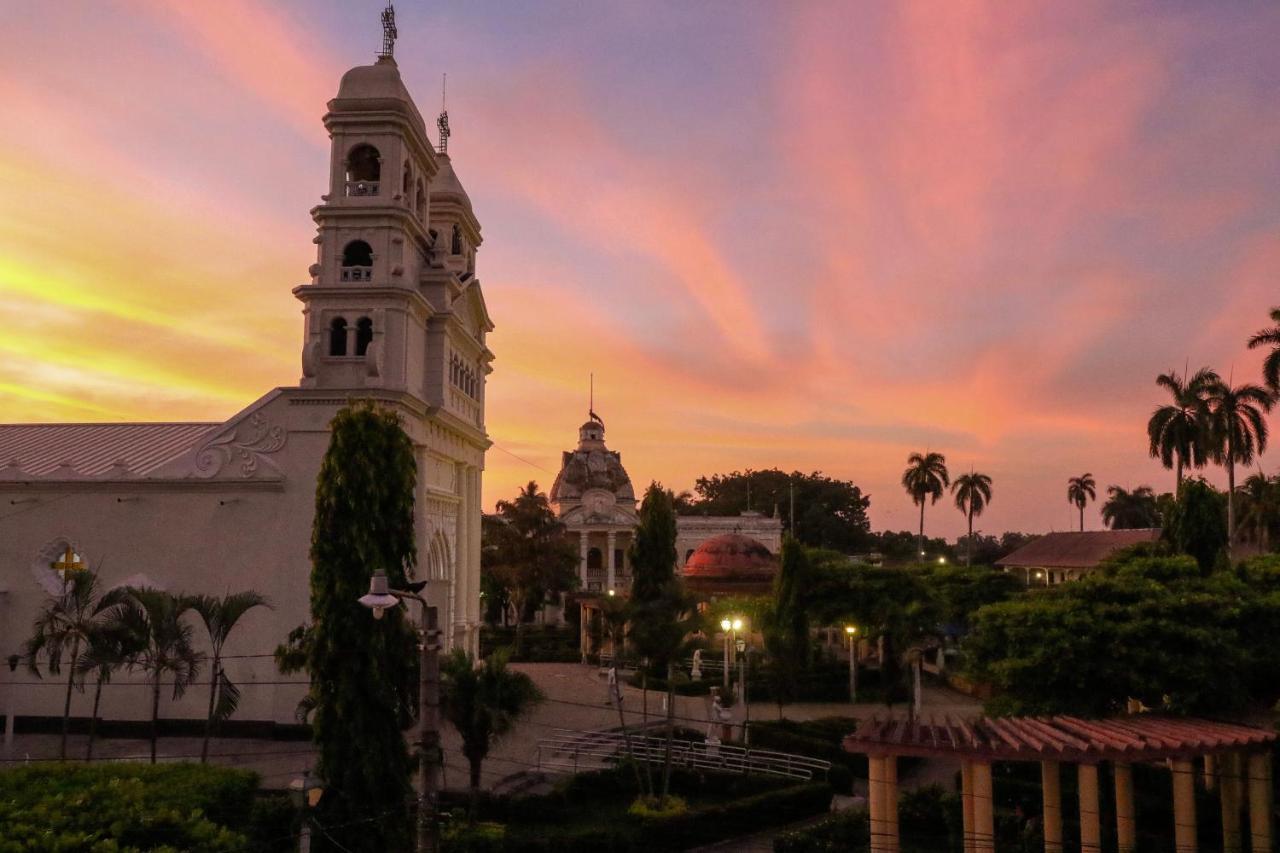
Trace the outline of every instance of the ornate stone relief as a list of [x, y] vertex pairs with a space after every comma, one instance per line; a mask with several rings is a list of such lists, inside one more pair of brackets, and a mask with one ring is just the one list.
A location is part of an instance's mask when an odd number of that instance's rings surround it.
[[237, 426], [233, 432], [214, 438], [203, 446], [196, 454], [195, 475], [204, 478], [214, 478], [230, 466], [235, 469], [229, 473], [247, 479], [260, 475], [260, 468], [270, 475], [280, 476], [280, 470], [269, 457], [285, 446], [287, 433], [283, 426], [269, 424], [261, 412], [257, 412]]

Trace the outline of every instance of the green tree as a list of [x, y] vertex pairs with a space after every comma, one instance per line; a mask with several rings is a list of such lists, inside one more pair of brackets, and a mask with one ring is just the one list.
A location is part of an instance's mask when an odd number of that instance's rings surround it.
[[1253, 349], [1261, 347], [1270, 346], [1272, 350], [1266, 355], [1263, 366], [1264, 381], [1272, 391], [1280, 392], [1280, 307], [1273, 307], [1270, 312], [1270, 318], [1276, 325], [1261, 330], [1253, 335], [1248, 342], [1248, 348]]
[[1131, 491], [1115, 485], [1108, 487], [1108, 498], [1104, 503], [1102, 509], [1102, 518], [1110, 529], [1127, 529], [1152, 528], [1160, 526], [1160, 516], [1158, 511], [1156, 497], [1151, 487], [1143, 485]]
[[548, 594], [559, 594], [573, 589], [577, 582], [578, 552], [566, 534], [566, 529], [551, 509], [546, 495], [539, 491], [536, 482], [530, 481], [512, 501], [499, 501], [497, 505], [499, 524], [490, 527], [491, 543], [486, 553], [487, 571], [505, 591], [516, 618], [515, 655], [520, 656], [522, 649], [522, 627], [530, 607], [540, 605]]
[[1271, 538], [1280, 524], [1280, 478], [1265, 476], [1260, 470], [1247, 478], [1238, 490], [1238, 497], [1241, 501], [1240, 522], [1242, 528], [1249, 530], [1253, 539], [1263, 551], [1270, 551]]
[[1270, 391], [1258, 385], [1247, 383], [1232, 387], [1228, 382], [1217, 381], [1205, 387], [1210, 414], [1211, 458], [1226, 468], [1228, 480], [1227, 503], [1228, 551], [1236, 533], [1234, 506], [1235, 480], [1235, 464], [1239, 463], [1246, 466], [1252, 463], [1255, 456], [1265, 452], [1268, 436], [1268, 426], [1263, 415], [1272, 409], [1275, 399]]
[[517, 720], [544, 698], [528, 675], [508, 669], [506, 653], [497, 652], [478, 664], [464, 649], [455, 649], [445, 660], [442, 669], [442, 686], [441, 703], [444, 716], [458, 732], [462, 740], [462, 751], [469, 764], [469, 777], [472, 800], [471, 812], [473, 817], [480, 790], [482, 764], [494, 743], [511, 729]]
[[973, 521], [976, 516], [980, 516], [992, 499], [992, 481], [990, 476], [972, 471], [957, 478], [951, 487], [957, 509], [966, 515], [968, 528], [965, 558], [966, 565], [972, 565], [973, 539]]
[[675, 546], [677, 527], [672, 494], [654, 481], [646, 491], [639, 510], [638, 523], [630, 549], [629, 561], [632, 567], [632, 581], [631, 598], [634, 604], [659, 599], [668, 585], [676, 577], [677, 554]]
[[[786, 472], [774, 469], [735, 471], [728, 474], [699, 477], [694, 485], [698, 499], [675, 497], [676, 510], [681, 515], [735, 515], [750, 509], [777, 513], [784, 521], [785, 527], [805, 545], [852, 552], [866, 548], [869, 540], [869, 522], [867, 513], [871, 500], [852, 482], [831, 478], [819, 472]], [[793, 505], [796, 518], [791, 517]]]
[[1226, 520], [1226, 497], [1201, 477], [1185, 479], [1177, 497], [1164, 520], [1164, 538], [1179, 552], [1195, 558], [1203, 574], [1209, 574], [1227, 547], [1228, 535]]
[[191, 606], [190, 599], [158, 589], [126, 587], [113, 612], [113, 617], [122, 629], [132, 637], [133, 652], [129, 659], [129, 667], [143, 672], [151, 684], [152, 698], [150, 735], [150, 762], [156, 764], [161, 692], [162, 684], [171, 682], [173, 699], [178, 700], [197, 679], [205, 656], [193, 646], [193, 629], [183, 618]]
[[201, 763], [207, 763], [209, 744], [216, 723], [228, 719], [238, 707], [241, 691], [230, 679], [222, 666], [222, 655], [226, 643], [237, 624], [253, 608], [271, 606], [265, 597], [255, 591], [249, 590], [220, 596], [199, 595], [190, 599], [190, 607], [200, 618], [206, 629], [210, 645], [210, 677], [207, 716], [201, 751]]
[[59, 759], [66, 760], [71, 700], [79, 673], [76, 666], [82, 650], [88, 648], [94, 637], [111, 619], [112, 597], [100, 595], [100, 583], [96, 573], [83, 570], [67, 572], [60, 594], [48, 598], [34, 623], [31, 637], [24, 644], [23, 657], [30, 673], [41, 678], [38, 662], [43, 657], [50, 675], [60, 675], [64, 659], [68, 665], [61, 730]]
[[1068, 500], [1078, 508], [1080, 515], [1080, 529], [1083, 533], [1084, 527], [1083, 513], [1088, 501], [1096, 499], [1096, 483], [1091, 473], [1086, 473], [1082, 476], [1069, 478], [1067, 494]]
[[82, 690], [85, 681], [91, 674], [94, 678], [94, 695], [86, 751], [86, 761], [92, 761], [102, 692], [104, 685], [109, 682], [116, 671], [127, 664], [141, 649], [138, 644], [138, 639], [122, 624], [113, 617], [104, 624], [97, 626], [90, 632], [86, 648], [81, 653], [76, 665]]
[[908, 468], [904, 471], [901, 483], [914, 503], [920, 506], [920, 521], [917, 545], [917, 557], [921, 558], [924, 553], [924, 518], [926, 499], [931, 503], [937, 503], [949, 483], [949, 476], [943, 454], [932, 452], [921, 454], [917, 452], [908, 456]]
[[796, 683], [808, 670], [811, 657], [811, 646], [809, 612], [810, 602], [811, 566], [807, 550], [795, 537], [788, 535], [783, 539], [779, 572], [775, 578], [772, 605], [765, 620], [763, 634], [767, 651], [770, 659], [768, 669], [775, 699], [780, 710], [785, 701], [794, 696]]
[[411, 724], [416, 708], [418, 640], [401, 607], [390, 608], [376, 625], [358, 599], [367, 592], [374, 571], [385, 571], [391, 588], [404, 588], [416, 560], [414, 537], [415, 452], [395, 413], [363, 401], [338, 411], [330, 425], [330, 443], [319, 470], [311, 547], [311, 629], [298, 645], [306, 654], [311, 683], [312, 729], [318, 755], [317, 770], [327, 789], [319, 813], [325, 839], [353, 851], [407, 850], [411, 845], [409, 811], [411, 762], [401, 730]]
[[1218, 374], [1205, 366], [1188, 380], [1173, 371], [1157, 376], [1156, 384], [1170, 393], [1171, 403], [1156, 408], [1149, 419], [1147, 429], [1150, 457], [1159, 458], [1164, 468], [1176, 468], [1176, 488], [1181, 486], [1186, 468], [1202, 468], [1207, 463], [1210, 446], [1209, 414], [1206, 390], [1210, 384], [1220, 381]]

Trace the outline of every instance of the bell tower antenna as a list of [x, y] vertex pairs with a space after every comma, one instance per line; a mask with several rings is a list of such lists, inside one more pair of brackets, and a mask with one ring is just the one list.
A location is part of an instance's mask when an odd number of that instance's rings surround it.
[[394, 44], [398, 34], [395, 22], [395, 13], [392, 1], [388, 0], [386, 8], [381, 12], [381, 20], [383, 32], [382, 48], [379, 54], [379, 58], [393, 58]]
[[448, 140], [451, 134], [447, 110], [447, 72], [442, 77], [442, 109], [437, 120], [437, 125], [439, 132], [439, 153], [443, 154], [447, 154], [447, 150]]

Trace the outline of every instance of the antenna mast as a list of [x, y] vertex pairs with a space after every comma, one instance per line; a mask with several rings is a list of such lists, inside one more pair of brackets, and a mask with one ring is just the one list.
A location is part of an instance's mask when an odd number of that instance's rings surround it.
[[448, 117], [447, 108], [447, 72], [442, 77], [442, 109], [437, 120], [437, 125], [439, 133], [439, 153], [443, 154], [447, 154], [447, 150], [448, 140], [451, 134]]
[[382, 47], [379, 58], [393, 58], [394, 44], [398, 34], [396, 29], [394, 8], [392, 2], [388, 0], [387, 7], [381, 12], [381, 18], [383, 33], [383, 40]]

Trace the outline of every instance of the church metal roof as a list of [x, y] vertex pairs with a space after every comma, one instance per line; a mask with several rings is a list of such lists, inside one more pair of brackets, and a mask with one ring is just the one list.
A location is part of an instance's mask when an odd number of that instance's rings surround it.
[[26, 424], [0, 424], [0, 479], [19, 480], [26, 477], [69, 476], [90, 477], [110, 473], [122, 462], [131, 476], [145, 476], [181, 455], [222, 427], [224, 422], [185, 422], [178, 423]]

